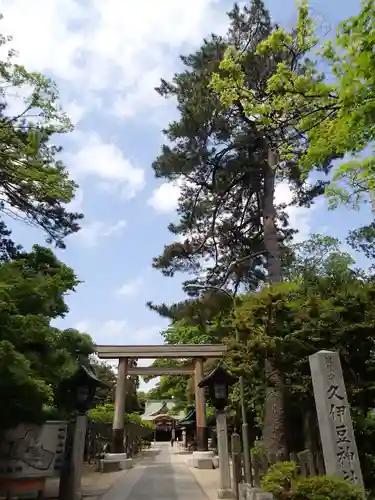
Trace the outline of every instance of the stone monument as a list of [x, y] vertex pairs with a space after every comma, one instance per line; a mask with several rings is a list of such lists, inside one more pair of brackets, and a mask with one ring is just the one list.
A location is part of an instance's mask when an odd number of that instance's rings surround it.
[[334, 474], [349, 480], [363, 488], [363, 481], [350, 411], [339, 355], [337, 352], [327, 351], [320, 351], [309, 357], [315, 401], [325, 465], [326, 474]]

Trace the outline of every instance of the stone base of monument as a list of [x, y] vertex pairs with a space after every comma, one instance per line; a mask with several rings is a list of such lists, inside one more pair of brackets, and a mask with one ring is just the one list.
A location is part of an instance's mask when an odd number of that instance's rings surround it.
[[122, 461], [127, 459], [127, 454], [125, 453], [105, 453], [104, 455], [104, 459], [108, 461]]
[[212, 451], [194, 451], [192, 457], [193, 468], [204, 469], [213, 469], [213, 460], [214, 452]]
[[105, 459], [101, 459], [100, 462], [100, 472], [105, 473], [113, 472], [121, 470], [120, 469], [120, 462], [115, 460], [107, 461]]
[[123, 470], [127, 470], [132, 468], [133, 464], [133, 460], [130, 458], [129, 458], [121, 462], [120, 463], [120, 469]]
[[232, 490], [230, 489], [220, 489], [220, 487], [217, 491], [217, 498], [222, 499], [230, 499], [234, 498], [234, 494]]
[[131, 458], [128, 459], [126, 453], [120, 453], [114, 454], [109, 453], [104, 455], [104, 459], [100, 460], [100, 466], [101, 464], [100, 470], [103, 472], [111, 472], [117, 470], [131, 469], [133, 462]]
[[239, 500], [275, 500], [272, 494], [263, 490], [259, 488], [253, 487], [249, 484], [245, 483], [239, 483]]

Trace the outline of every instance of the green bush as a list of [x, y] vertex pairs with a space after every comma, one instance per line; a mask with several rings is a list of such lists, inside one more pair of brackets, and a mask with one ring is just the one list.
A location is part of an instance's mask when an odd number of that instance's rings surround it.
[[298, 467], [296, 463], [292, 462], [278, 462], [270, 467], [268, 472], [262, 479], [261, 487], [266, 491], [272, 493], [276, 500], [283, 500], [291, 498], [293, 484], [293, 480], [297, 472]]
[[42, 411], [44, 420], [56, 421], [57, 420], [66, 420], [70, 417], [67, 413], [60, 409], [54, 406], [44, 406]]
[[309, 478], [305, 478], [297, 477], [298, 465], [293, 462], [280, 462], [271, 466], [268, 472], [262, 479], [262, 488], [273, 495], [276, 500], [363, 500], [364, 496], [363, 491], [360, 487], [336, 476], [317, 476]]
[[110, 424], [113, 422], [114, 414], [114, 404], [110, 403], [105, 403], [89, 410], [88, 415], [90, 419], [94, 422], [104, 424]]
[[[94, 422], [105, 424], [112, 424], [114, 415], [114, 404], [110, 403], [105, 403], [96, 407], [88, 411], [89, 418]], [[156, 427], [152, 422], [142, 420], [141, 416], [135, 413], [131, 414], [124, 414], [124, 424], [130, 423], [133, 424], [138, 424], [140, 427], [152, 430]]]
[[266, 453], [266, 449], [264, 443], [260, 441], [255, 441], [253, 448], [251, 450], [251, 455], [256, 458], [257, 458], [265, 454]]
[[298, 479], [293, 486], [292, 495], [293, 500], [364, 500], [363, 490], [359, 486], [355, 485], [350, 482], [336, 476], [317, 476], [315, 477]]

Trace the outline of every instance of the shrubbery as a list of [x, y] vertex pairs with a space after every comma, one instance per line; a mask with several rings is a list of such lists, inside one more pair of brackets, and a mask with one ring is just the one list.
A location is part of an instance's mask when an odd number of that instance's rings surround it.
[[360, 487], [336, 476], [318, 476], [307, 478], [301, 477], [297, 477], [297, 464], [293, 462], [280, 462], [271, 466], [268, 473], [262, 478], [262, 488], [273, 495], [276, 500], [363, 500], [364, 495]]
[[[96, 423], [108, 424], [112, 424], [114, 415], [114, 404], [109, 403], [105, 403], [94, 408], [89, 411], [88, 415], [91, 420]], [[148, 428], [152, 431], [155, 427], [153, 423], [148, 421], [144, 421], [139, 414], [134, 413], [130, 414], [124, 414], [124, 423], [138, 424], [141, 427]]]

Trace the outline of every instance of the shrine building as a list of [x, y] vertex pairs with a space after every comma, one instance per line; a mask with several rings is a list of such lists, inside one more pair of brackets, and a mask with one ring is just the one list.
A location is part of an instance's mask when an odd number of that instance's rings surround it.
[[176, 404], [176, 400], [171, 399], [171, 400], [146, 400], [145, 412], [141, 416], [142, 420], [153, 422], [155, 426], [155, 441], [170, 441], [172, 437], [181, 439], [181, 429], [178, 428], [178, 423], [185, 418], [185, 412], [182, 410], [175, 411]]

